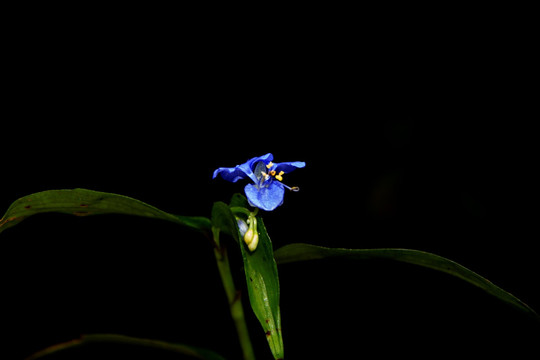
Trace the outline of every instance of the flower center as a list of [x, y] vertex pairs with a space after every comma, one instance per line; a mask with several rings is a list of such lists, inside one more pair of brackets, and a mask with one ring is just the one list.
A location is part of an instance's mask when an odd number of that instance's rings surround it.
[[[277, 180], [282, 181], [283, 179], [282, 175], [284, 174], [284, 171], [279, 171], [281, 172], [277, 173], [276, 170], [270, 170], [274, 165], [271, 161], [270, 163], [266, 165], [266, 167], [269, 171], [268, 175], [269, 175], [276, 178]], [[263, 171], [263, 176], [267, 176]]]
[[265, 166], [268, 172], [264, 171], [263, 162], [257, 164], [255, 171], [256, 176], [259, 178], [257, 171], [259, 171], [261, 176], [260, 177], [259, 186], [263, 186], [264, 182], [269, 182], [265, 185], [268, 186], [274, 178], [280, 182], [287, 189], [295, 192], [299, 191], [299, 187], [290, 187], [282, 183], [284, 172], [283, 170], [278, 173], [275, 169], [275, 165], [272, 161]]

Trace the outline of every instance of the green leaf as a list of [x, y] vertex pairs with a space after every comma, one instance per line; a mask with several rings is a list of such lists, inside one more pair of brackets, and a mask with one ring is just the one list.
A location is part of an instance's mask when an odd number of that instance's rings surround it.
[[368, 259], [388, 259], [417, 265], [429, 268], [446, 273], [464, 280], [509, 304], [533, 316], [539, 318], [534, 310], [513, 295], [500, 288], [481, 276], [461, 265], [453, 261], [431, 253], [416, 250], [384, 248], [382, 249], [352, 249], [328, 248], [307, 244], [297, 243], [284, 246], [277, 250], [274, 254], [276, 261], [280, 264], [284, 264], [294, 262], [327, 258], [342, 257], [361, 260]]
[[278, 274], [271, 241], [268, 235], [262, 219], [258, 216], [257, 223], [259, 235], [259, 242], [258, 246], [254, 252], [250, 252], [246, 245], [242, 242], [240, 242], [249, 297], [252, 308], [255, 314], [265, 331], [268, 342], [275, 359], [283, 359], [283, 345], [279, 301], [280, 295]]
[[227, 234], [232, 236], [237, 243], [239, 240], [237, 227], [236, 220], [229, 207], [229, 206], [224, 203], [219, 201], [214, 203], [212, 210], [212, 226], [219, 229]]
[[239, 193], [235, 193], [232, 197], [230, 202], [230, 206], [233, 207], [238, 207], [249, 208], [249, 204], [246, 197]]
[[8, 209], [0, 221], [0, 232], [17, 224], [28, 217], [37, 214], [50, 212], [65, 213], [80, 216], [85, 216], [105, 214], [119, 214], [139, 216], [165, 220], [203, 231], [210, 231], [210, 220], [203, 217], [189, 217], [170, 214], [136, 199], [121, 195], [84, 189], [64, 189], [62, 190], [52, 190], [35, 193], [16, 200]]
[[[279, 302], [279, 279], [271, 241], [261, 218], [257, 216], [257, 228], [259, 235], [259, 244], [255, 251], [249, 251], [238, 230], [236, 220], [229, 206], [222, 202], [215, 202], [212, 211], [212, 226], [226, 233], [230, 233], [238, 243], [241, 250], [250, 304], [266, 335], [271, 351], [276, 359], [283, 359], [283, 346]], [[243, 200], [243, 196], [239, 195], [233, 197], [231, 204], [235, 208], [243, 208], [247, 203]]]
[[212, 351], [186, 345], [166, 342], [157, 340], [138, 338], [115, 334], [90, 334], [88, 335], [82, 335], [81, 338], [50, 346], [30, 356], [25, 360], [33, 360], [64, 350], [85, 345], [89, 345], [99, 343], [110, 343], [141, 346], [165, 350], [177, 353], [191, 356], [198, 359], [207, 360], [226, 360]]

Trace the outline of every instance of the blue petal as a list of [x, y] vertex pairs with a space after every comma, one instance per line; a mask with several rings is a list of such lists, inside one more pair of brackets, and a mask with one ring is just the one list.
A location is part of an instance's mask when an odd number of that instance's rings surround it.
[[250, 168], [246, 166], [246, 163], [241, 165], [237, 165], [232, 168], [220, 168], [214, 171], [213, 179], [215, 179], [218, 174], [221, 174], [221, 177], [227, 181], [236, 182], [241, 179], [245, 179], [247, 177], [251, 177], [250, 174], [252, 173]]
[[296, 161], [294, 162], [288, 162], [276, 163], [275, 165], [275, 169], [278, 173], [282, 170], [285, 174], [290, 172], [298, 168], [302, 168], [306, 166], [305, 162], [302, 162]]
[[219, 168], [214, 171], [213, 176], [214, 180], [216, 178], [218, 174], [221, 174], [222, 178], [226, 180], [231, 182], [235, 182], [239, 180], [239, 179], [243, 179], [247, 177], [246, 171], [240, 166], [242, 165], [239, 165], [233, 168], [227, 168], [223, 167]]
[[264, 187], [258, 188], [255, 185], [251, 184], [246, 185], [245, 189], [245, 193], [250, 204], [250, 205], [267, 211], [271, 211], [275, 209], [283, 203], [284, 193], [285, 191], [281, 183], [275, 181], [270, 183], [268, 187]]
[[273, 156], [272, 153], [268, 153], [264, 155], [263, 156], [255, 157], [247, 161], [246, 164], [250, 164], [251, 165], [257, 162], [262, 161], [266, 163], [266, 164], [272, 161], [273, 160]]
[[221, 174], [222, 178], [226, 180], [231, 182], [235, 182], [241, 179], [248, 177], [256, 183], [258, 181], [257, 178], [253, 172], [253, 165], [258, 162], [262, 161], [266, 164], [273, 160], [273, 155], [270, 153], [259, 157], [255, 157], [249, 160], [245, 163], [237, 166], [228, 168], [226, 167], [221, 167], [214, 171], [213, 176], [214, 180], [218, 174]]

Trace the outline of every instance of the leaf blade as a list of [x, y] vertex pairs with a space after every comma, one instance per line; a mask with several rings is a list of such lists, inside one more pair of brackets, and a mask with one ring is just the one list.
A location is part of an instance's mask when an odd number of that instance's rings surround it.
[[259, 234], [259, 244], [257, 248], [254, 252], [250, 252], [242, 241], [240, 244], [244, 266], [249, 297], [251, 306], [265, 333], [271, 350], [275, 359], [283, 359], [284, 354], [281, 324], [281, 317], [279, 303], [280, 299], [279, 280], [277, 266], [274, 256], [272, 244], [261, 217], [257, 217], [257, 226]]
[[388, 259], [408, 263], [425, 267], [440, 271], [459, 278], [483, 290], [493, 296], [538, 319], [538, 316], [534, 310], [515, 296], [504, 290], [478, 274], [459, 264], [451, 260], [438, 255], [417, 250], [405, 249], [384, 248], [380, 249], [356, 249], [328, 248], [307, 244], [297, 243], [287, 245], [275, 251], [274, 255], [278, 264], [284, 264], [294, 262], [338, 257], [342, 257], [361, 260], [370, 259]]
[[219, 201], [215, 202], [212, 208], [212, 226], [217, 228], [229, 235], [231, 235], [236, 242], [239, 242], [239, 237], [235, 218], [231, 211], [229, 206], [223, 202]]
[[85, 216], [107, 214], [118, 214], [138, 216], [166, 220], [202, 231], [210, 230], [210, 221], [203, 217], [188, 217], [173, 215], [136, 199], [122, 195], [85, 189], [63, 189], [61, 190], [49, 190], [31, 194], [18, 199], [12, 203], [0, 221], [0, 233], [13, 226], [30, 216], [43, 213], [53, 212], [70, 214], [78, 216]]
[[[251, 252], [243, 240], [238, 228], [236, 219], [229, 205], [219, 201], [214, 203], [212, 210], [212, 225], [220, 231], [230, 234], [240, 247], [244, 267], [244, 271], [250, 304], [252, 310], [259, 321], [265, 333], [271, 350], [275, 359], [283, 359], [283, 346], [279, 302], [279, 279], [271, 241], [261, 218], [257, 216], [257, 230], [259, 234], [259, 242], [255, 251]], [[231, 202], [232, 208], [243, 205], [242, 196], [235, 196]]]

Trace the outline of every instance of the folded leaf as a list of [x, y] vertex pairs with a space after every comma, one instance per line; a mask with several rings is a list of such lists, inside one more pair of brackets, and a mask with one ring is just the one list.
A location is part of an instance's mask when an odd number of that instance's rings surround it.
[[279, 291], [279, 279], [271, 241], [261, 218], [257, 218], [257, 225], [259, 233], [259, 244], [255, 251], [251, 252], [243, 242], [240, 242], [250, 302], [253, 310], [264, 330], [271, 350], [275, 359], [283, 359], [283, 345], [280, 312], [279, 301], [280, 296]]
[[466, 281], [480, 288], [488, 293], [537, 318], [538, 316], [533, 309], [511, 294], [500, 288], [481, 276], [461, 265], [453, 261], [431, 253], [416, 250], [384, 248], [382, 249], [354, 249], [328, 248], [307, 244], [297, 243], [285, 246], [275, 251], [274, 255], [278, 264], [284, 264], [293, 262], [338, 257], [342, 257], [354, 259], [386, 259], [409, 263], [429, 268], [446, 273]]
[[51, 212], [65, 213], [80, 216], [84, 216], [104, 214], [119, 214], [139, 216], [165, 220], [203, 231], [210, 230], [210, 220], [203, 217], [187, 217], [170, 214], [136, 199], [121, 195], [84, 189], [64, 189], [62, 190], [51, 190], [35, 193], [16, 200], [8, 209], [0, 221], [0, 232], [17, 224], [28, 217], [37, 214]]
[[[250, 251], [239, 232], [236, 219], [229, 206], [222, 202], [215, 202], [212, 211], [212, 225], [220, 230], [231, 235], [239, 244], [244, 265], [244, 269], [250, 304], [265, 333], [271, 350], [275, 359], [283, 359], [283, 346], [279, 302], [279, 279], [271, 241], [261, 218], [257, 216], [257, 230], [259, 234], [259, 243], [255, 251]], [[235, 195], [231, 202], [232, 208], [242, 207], [248, 204], [243, 196]]]

